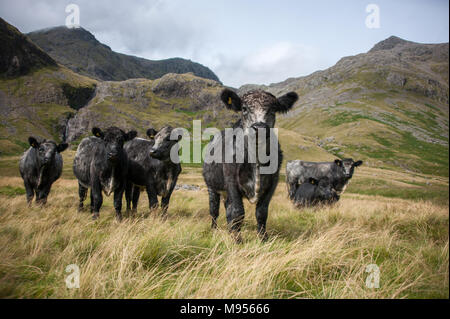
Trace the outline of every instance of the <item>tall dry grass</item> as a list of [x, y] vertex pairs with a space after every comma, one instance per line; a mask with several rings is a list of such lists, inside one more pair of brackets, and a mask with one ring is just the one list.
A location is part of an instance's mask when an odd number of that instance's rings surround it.
[[[138, 214], [119, 223], [114, 220], [112, 198], [106, 198], [98, 221], [92, 221], [88, 213], [77, 213], [77, 189], [75, 180], [62, 179], [55, 184], [46, 207], [26, 206], [25, 195], [13, 196], [0, 196], [0, 297], [43, 298], [287, 298], [449, 298], [449, 270], [448, 207], [424, 201], [411, 201], [373, 196], [346, 194], [336, 206], [316, 209], [295, 210], [286, 198], [284, 186], [280, 184], [271, 204], [268, 223], [269, 241], [261, 244], [256, 234], [254, 207], [246, 204], [246, 219], [243, 231], [244, 244], [236, 245], [228, 234], [222, 204], [219, 221], [219, 231], [210, 231], [207, 191], [174, 191], [167, 219], [163, 220], [157, 214]], [[67, 289], [65, 282], [65, 267], [70, 264], [77, 264], [81, 270], [80, 289]], [[380, 288], [369, 288], [364, 284], [368, 275], [365, 271], [368, 264], [377, 264], [380, 270]], [[0, 179], [0, 185], [20, 186], [20, 179], [11, 177]], [[140, 212], [145, 213], [148, 201], [141, 195]]]

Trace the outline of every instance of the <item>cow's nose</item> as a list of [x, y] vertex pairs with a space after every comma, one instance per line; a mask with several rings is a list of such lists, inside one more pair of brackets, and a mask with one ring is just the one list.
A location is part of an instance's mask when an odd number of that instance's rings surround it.
[[257, 129], [261, 128], [268, 129], [269, 127], [266, 123], [262, 122], [258, 122], [251, 125], [253, 126], [250, 126], [254, 129]]
[[151, 155], [155, 154], [156, 150], [152, 148], [151, 150], [150, 148], [149, 154]]
[[119, 152], [116, 152], [112, 151], [108, 153], [108, 157], [111, 159], [115, 159], [117, 157], [118, 153]]

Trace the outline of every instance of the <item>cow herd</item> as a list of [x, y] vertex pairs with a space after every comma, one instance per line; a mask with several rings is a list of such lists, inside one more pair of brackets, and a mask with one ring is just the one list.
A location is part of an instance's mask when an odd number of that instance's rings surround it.
[[[162, 215], [166, 214], [171, 196], [182, 167], [170, 151], [181, 140], [171, 139], [172, 127], [166, 126], [157, 132], [152, 128], [147, 130], [148, 139], [138, 138], [136, 131], [125, 132], [117, 127], [111, 127], [104, 130], [96, 127], [92, 129], [92, 136], [84, 138], [79, 145], [73, 163], [73, 172], [78, 181], [79, 189], [79, 210], [84, 210], [84, 202], [90, 188], [90, 208], [93, 219], [97, 219], [103, 202], [103, 194], [108, 196], [113, 192], [115, 213], [118, 220], [122, 219], [122, 200], [125, 193], [127, 211], [136, 212], [141, 189], [147, 192], [150, 209], [159, 207], [158, 196], [160, 196]], [[247, 155], [248, 144], [244, 144], [244, 150], [237, 148], [233, 139], [213, 138], [208, 146], [222, 149], [232, 153], [232, 161], [203, 161], [203, 175], [209, 196], [209, 209], [212, 220], [211, 227], [216, 229], [221, 196], [225, 205], [227, 223], [231, 232], [237, 241], [241, 241], [240, 230], [245, 214], [243, 200], [245, 198], [256, 206], [255, 212], [258, 234], [263, 240], [267, 239], [266, 226], [269, 204], [277, 186], [283, 156], [280, 145], [274, 157], [278, 166], [270, 173], [261, 173], [267, 164], [259, 161], [250, 161]], [[362, 160], [355, 162], [351, 159], [337, 160], [333, 162], [307, 162], [298, 160], [288, 161], [286, 168], [286, 180], [288, 196], [297, 207], [334, 203], [339, 200], [354, 172], [354, 168], [362, 164]], [[267, 92], [259, 90], [251, 91], [240, 97], [232, 90], [224, 89], [220, 97], [226, 108], [240, 114], [240, 118], [232, 127], [242, 129], [247, 135], [249, 131], [255, 132], [258, 140], [269, 140], [269, 134], [261, 136], [261, 129], [267, 132], [274, 127], [277, 113], [284, 113], [290, 110], [298, 98], [296, 92], [290, 92], [278, 98]], [[36, 203], [45, 204], [52, 185], [61, 175], [63, 163], [61, 154], [69, 144], [44, 140], [39, 142], [35, 137], [29, 137], [30, 147], [20, 159], [19, 168], [25, 187], [28, 204], [36, 196]], [[242, 151], [244, 154], [243, 161], [235, 160]], [[226, 134], [222, 130], [221, 137]]]

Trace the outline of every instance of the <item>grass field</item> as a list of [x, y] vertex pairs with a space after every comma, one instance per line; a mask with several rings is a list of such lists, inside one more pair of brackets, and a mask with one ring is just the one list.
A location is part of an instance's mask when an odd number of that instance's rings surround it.
[[[287, 199], [284, 181], [280, 183], [270, 206], [268, 223], [269, 241], [262, 244], [257, 237], [253, 206], [247, 203], [242, 245], [234, 243], [227, 231], [223, 204], [220, 213], [218, 230], [211, 232], [207, 193], [198, 167], [184, 167], [178, 183], [200, 185], [200, 191], [174, 191], [166, 220], [161, 219], [157, 213], [148, 214], [148, 200], [142, 195], [138, 214], [119, 223], [114, 218], [112, 199], [106, 197], [98, 221], [92, 221], [88, 213], [77, 213], [77, 184], [71, 172], [72, 151], [64, 152], [65, 166], [63, 177], [54, 184], [47, 207], [27, 206], [22, 181], [18, 176], [17, 157], [0, 157], [0, 298], [371, 298], [449, 298], [449, 243], [448, 178], [414, 174], [364, 167], [357, 170], [351, 184], [339, 203], [332, 207], [296, 210]], [[80, 268], [80, 288], [67, 289], [65, 267], [75, 263]], [[366, 266], [375, 263], [380, 269], [379, 288], [366, 288]]]

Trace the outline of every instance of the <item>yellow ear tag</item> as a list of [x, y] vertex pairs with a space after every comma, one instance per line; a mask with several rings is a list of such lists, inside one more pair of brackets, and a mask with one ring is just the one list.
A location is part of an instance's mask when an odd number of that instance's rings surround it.
[[97, 131], [96, 136], [99, 137], [100, 137], [100, 135]]
[[230, 105], [232, 104], [232, 100], [231, 97], [229, 97], [228, 102], [229, 106]]
[[313, 184], [315, 184], [315, 181], [313, 180], [311, 180], [311, 184], [315, 185]]
[[151, 139], [154, 139], [154, 135], [152, 135], [148, 137]]
[[36, 144], [34, 143], [32, 143], [32, 147], [35, 148], [36, 146]]

